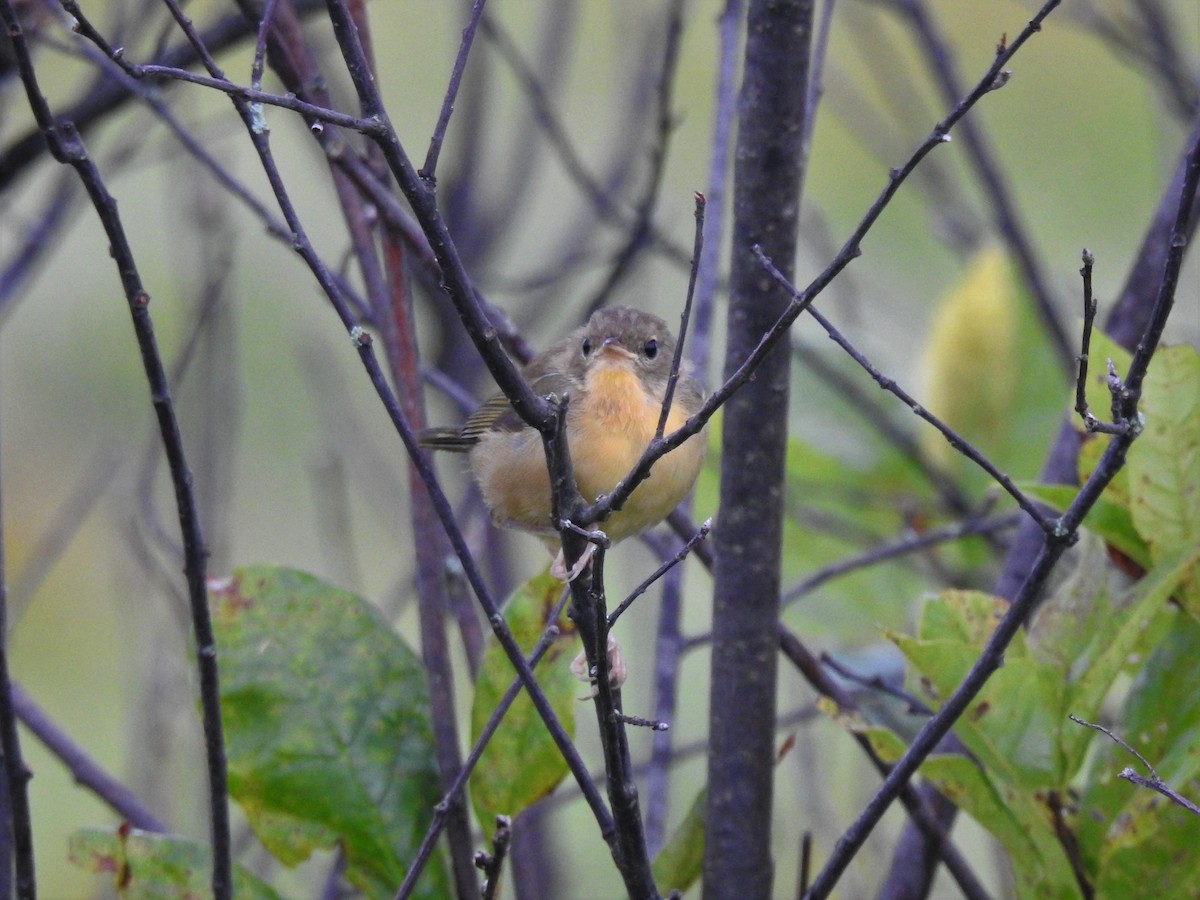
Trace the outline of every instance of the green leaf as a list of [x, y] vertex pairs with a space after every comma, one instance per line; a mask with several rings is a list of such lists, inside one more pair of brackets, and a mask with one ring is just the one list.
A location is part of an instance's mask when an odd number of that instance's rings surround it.
[[[977, 762], [964, 756], [935, 754], [922, 763], [919, 771], [943, 793], [995, 835], [1011, 856], [1022, 896], [1075, 896], [1070, 869], [1054, 832], [1044, 793], [1036, 793], [1020, 785], [1006, 782], [981, 768]], [[906, 749], [904, 741], [888, 728], [869, 724], [860, 715], [838, 709], [833, 703], [823, 699], [817, 704], [852, 733], [866, 736], [875, 752], [884, 762], [895, 763]]]
[[[1007, 783], [1029, 787], [1061, 787], [1065, 776], [1057, 742], [1065, 685], [1061, 674], [1053, 666], [1031, 657], [1019, 633], [1006, 652], [1004, 666], [993, 674], [954, 730], [985, 767]], [[971, 591], [947, 591], [928, 601], [922, 611], [917, 638], [893, 635], [893, 640], [918, 671], [931, 701], [937, 706], [958, 686], [978, 657], [980, 651], [1006, 606], [1001, 599]]]
[[[1113, 898], [1132, 896], [1177, 897], [1193, 896], [1200, 879], [1200, 819], [1153, 791], [1116, 777], [1127, 765], [1148, 776], [1139, 761], [1105, 736], [1096, 735], [1100, 748], [1090, 767], [1088, 781], [1081, 793], [1076, 827], [1081, 849], [1092, 871], [1098, 870], [1097, 897]], [[1168, 634], [1141, 669], [1127, 697], [1122, 715], [1111, 728], [1152, 763], [1162, 780], [1195, 802], [1200, 800], [1200, 696], [1194, 675], [1196, 662], [1200, 657], [1200, 624], [1186, 616], [1175, 616]]]
[[918, 624], [918, 640], [929, 641], [953, 639], [974, 646], [981, 646], [988, 639], [1007, 608], [1007, 603], [1001, 599], [981, 592], [949, 590], [924, 604]]
[[1013, 784], [993, 779], [973, 761], [963, 756], [938, 754], [928, 758], [919, 769], [939, 790], [990, 831], [1009, 853], [1017, 880], [1018, 896], [1076, 898], [1079, 894], [1070, 865], [1054, 828], [1052, 818], [1043, 794], [1035, 794]]
[[[515, 815], [553, 790], [566, 774], [569, 768], [525, 691], [520, 692], [485, 749], [468, 782], [472, 804], [486, 836], [490, 841], [496, 814]], [[577, 644], [573, 626], [563, 613], [557, 622], [560, 633], [533, 672], [569, 736], [573, 736], [575, 706], [586, 687], [572, 677], [566, 656]], [[544, 572], [518, 588], [507, 602], [503, 614], [519, 646], [528, 655], [545, 629], [551, 614], [564, 589], [563, 582]], [[516, 676], [514, 668], [494, 636], [488, 642], [478, 674], [471, 714], [472, 743], [478, 739], [487, 721]]]
[[[1068, 698], [1068, 712], [1091, 722], [1118, 675], [1141, 661], [1162, 639], [1175, 616], [1175, 609], [1167, 602], [1176, 588], [1200, 563], [1200, 545], [1167, 558], [1110, 603], [1105, 596], [1096, 600], [1103, 613], [1094, 618], [1091, 639], [1076, 661]], [[1077, 731], [1078, 738], [1068, 740], [1068, 753], [1082, 757], [1087, 736]]]
[[667, 843], [662, 847], [652, 863], [652, 872], [656, 885], [664, 896], [673, 890], [685, 892], [698, 881], [702, 873], [706, 820], [706, 789], [701, 789], [694, 799], [685, 817]]
[[[1200, 564], [1200, 545], [1165, 558], [1140, 580], [1114, 594], [1109, 587], [1110, 571], [1100, 541], [1086, 537], [1077, 555], [1075, 572], [1058, 585], [1032, 624], [1026, 642], [1018, 635], [1006, 655], [1004, 666], [994, 673], [955, 729], [976, 760], [937, 756], [922, 766], [921, 772], [998, 837], [1012, 856], [1023, 896], [1077, 896], [1077, 889], [1057, 831], [1061, 826], [1080, 830], [1080, 848], [1090, 873], [1101, 871], [1103, 859], [1118, 857], [1128, 843], [1141, 844], [1159, 828], [1149, 817], [1164, 814], [1159, 795], [1147, 791], [1120, 809], [1112, 797], [1093, 788], [1087, 806], [1076, 815], [1067, 799], [1094, 733], [1067, 720], [1067, 712], [1093, 721], [1119, 675], [1138, 665], [1161, 641], [1173, 622], [1186, 621], [1168, 601], [1180, 582]], [[962, 681], [992, 631], [1003, 604], [995, 598], [972, 592], [948, 591], [926, 603], [918, 622], [918, 637], [893, 637], [920, 675], [925, 692], [938, 704]], [[1200, 648], [1190, 647], [1149, 668], [1143, 683], [1158, 678], [1166, 691], [1166, 672], [1173, 672], [1169, 695], [1157, 707], [1156, 718], [1135, 723], [1159, 736], [1167, 731], [1167, 716], [1179, 740], [1156, 750], [1173, 784], [1192, 784], [1200, 773], [1200, 698], [1194, 679], [1180, 676], [1192, 670]], [[872, 743], [892, 759], [899, 750], [873, 735]], [[1164, 867], [1181, 856], [1168, 857], [1156, 850], [1153, 857]], [[1128, 888], [1138, 880], [1113, 877], [1112, 885]], [[1111, 824], [1105, 834], [1095, 825], [1097, 819]], [[1163, 875], [1145, 883], [1165, 884]], [[863, 733], [881, 731], [850, 725]], [[1120, 867], [1135, 866], [1121, 856]], [[1152, 896], [1175, 896], [1156, 889]], [[1171, 843], [1181, 855], [1186, 845]]]
[[[1154, 357], [1144, 385], [1140, 408], [1145, 418], [1145, 429], [1129, 450], [1128, 461], [1131, 512], [1135, 526], [1150, 547], [1151, 558], [1156, 562], [1181, 548], [1200, 544], [1200, 355], [1190, 346], [1161, 347]], [[1181, 591], [1184, 609], [1200, 620], [1200, 574], [1185, 581]]]
[[[113, 830], [90, 828], [77, 830], [70, 836], [68, 854], [71, 862], [87, 872], [111, 875], [118, 896], [126, 900], [161, 900], [165, 898], [211, 898], [211, 849], [207, 844], [171, 835], [153, 834], [123, 827]], [[241, 900], [280, 900], [280, 896], [265, 883], [235, 864], [233, 871], [234, 894]]]
[[[295, 570], [263, 566], [237, 570], [230, 580], [209, 585], [221, 670], [221, 696], [227, 747], [230, 795], [240, 804], [260, 841], [283, 862], [292, 865], [308, 857], [313, 849], [341, 845], [346, 857], [345, 877], [367, 896], [390, 896], [402, 878], [439, 798], [423, 670], [417, 658], [371, 606], [361, 599]], [[421, 886], [425, 896], [440, 896], [446, 888], [444, 866], [431, 864]]]
[[1031, 651], [1038, 659], [1052, 664], [1068, 679], [1097, 631], [1105, 625], [1104, 617], [1112, 615], [1112, 602], [1106, 593], [1110, 570], [1104, 543], [1091, 532], [1084, 530], [1075, 549], [1063, 560], [1071, 566], [1066, 576], [1050, 591], [1036, 611], [1028, 628], [1027, 641]]

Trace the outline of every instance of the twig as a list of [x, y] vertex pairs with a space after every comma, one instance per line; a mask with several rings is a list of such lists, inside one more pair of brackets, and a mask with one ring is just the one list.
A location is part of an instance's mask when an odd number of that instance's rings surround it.
[[571, 614], [581, 637], [589, 670], [596, 673], [594, 706], [603, 753], [609, 799], [616, 831], [614, 858], [630, 896], [649, 899], [658, 897], [647, 848], [636, 783], [633, 774], [627, 734], [619, 712], [622, 708], [620, 688], [611, 683], [608, 673], [608, 626], [605, 605], [603, 569], [606, 553], [598, 547], [588, 569], [571, 584], [572, 605]]
[[[411, 521], [416, 561], [415, 575], [422, 656], [425, 665], [430, 701], [430, 709], [440, 784], [444, 788], [453, 782], [462, 765], [455, 701], [454, 675], [446, 627], [449, 600], [446, 580], [443, 576], [444, 560], [449, 550], [444, 535], [439, 532], [437, 517], [417, 473], [410, 464], [408, 470]], [[395, 232], [386, 231], [381, 242], [387, 271], [385, 290], [390, 291], [390, 314], [384, 313], [387, 354], [395, 387], [409, 421], [422, 426], [426, 423], [413, 304], [408, 292], [407, 257]], [[473, 864], [469, 809], [465, 797], [459, 795], [450, 807], [446, 832], [457, 895], [464, 896], [478, 894], [479, 887]], [[360, 255], [366, 263], [374, 263], [374, 243], [367, 227]], [[354, 201], [362, 199], [352, 191]]]
[[436, 183], [436, 167], [466, 64], [483, 11], [486, 0], [474, 0], [453, 66], [450, 78], [424, 164], [417, 174], [431, 184]]
[[[913, 823], [932, 845], [965, 896], [974, 900], [985, 900], [988, 895], [969, 865], [938, 821], [934, 812], [912, 785], [904, 784], [898, 795], [901, 802]], [[815, 690], [832, 700], [842, 710], [853, 713], [858, 708], [854, 698], [834, 681], [794, 633], [780, 624], [778, 631], [779, 649]], [[854, 732], [852, 736], [886, 784], [894, 769], [882, 760], [864, 734]]]
[[807, 157], [811, 146], [811, 139], [820, 102], [823, 97], [825, 64], [832, 28], [835, 0], [822, 0], [820, 16], [812, 46], [812, 60], [810, 77], [807, 85], [806, 108], [804, 119], [804, 135], [802, 140], [803, 152]]
[[[666, 34], [663, 44], [663, 59], [655, 89], [657, 112], [657, 126], [649, 149], [650, 169], [643, 195], [634, 205], [633, 222], [626, 230], [624, 241], [614, 256], [608, 275], [585, 307], [589, 315], [603, 306], [632, 269], [639, 255], [649, 245], [653, 232], [653, 214], [662, 186], [670, 138], [674, 125], [671, 110], [672, 89], [678, 66], [678, 54], [682, 32], [683, 0], [671, 0], [666, 13]], [[693, 271], [697, 260], [693, 257], [692, 265]]]
[[[992, 674], [1002, 663], [1005, 649], [1033, 609], [1053, 569], [1075, 535], [1080, 523], [1122, 466], [1138, 429], [1134, 428], [1113, 437], [1090, 476], [1051, 532], [1045, 533], [1040, 551], [1027, 577], [972, 668], [934, 716], [922, 728], [870, 802], [839, 841], [808, 895], [814, 898], [826, 897], [903, 785], [905, 785], [942, 736], [950, 730]], [[1186, 170], [1166, 262], [1152, 316], [1138, 345], [1126, 377], [1118, 422], [1138, 421], [1138, 398], [1149, 360], [1169, 317], [1188, 239], [1191, 210], [1200, 180], [1200, 138], [1188, 147]], [[1022, 34], [1026, 35], [1056, 3], [1048, 3]]]
[[491, 854], [480, 852], [476, 857], [476, 866], [485, 873], [485, 880], [482, 892], [482, 900], [495, 900], [499, 895], [500, 878], [512, 837], [512, 821], [507, 815], [497, 815], [495, 819], [495, 829], [492, 843], [494, 848]]
[[801, 841], [797, 897], [801, 897], [808, 887], [811, 871], [812, 839], [811, 829], [805, 829]]
[[[460, 798], [467, 781], [488, 743], [502, 722], [504, 717], [523, 687], [522, 681], [518, 675], [511, 684], [489, 715], [453, 782], [434, 809], [434, 814], [423, 838], [415, 853], [403, 880], [395, 895], [395, 900], [403, 900], [410, 896], [423, 869], [434, 849], [438, 839], [447, 822], [449, 811]], [[568, 591], [564, 589], [558, 601], [547, 618], [547, 624], [526, 662], [530, 670], [534, 670], [559, 635], [559, 630], [556, 624], [569, 595]]]
[[76, 783], [86, 787], [133, 826], [141, 830], [162, 833], [168, 830], [141, 802], [128, 788], [110, 775], [59, 727], [44, 710], [29, 697], [19, 685], [12, 684], [12, 706], [18, 718], [67, 769]]
[[70, 120], [55, 121], [41, 91], [22, 34], [7, 0], [0, 0], [0, 11], [11, 36], [31, 109], [56, 161], [74, 168], [84, 185], [106, 233], [127, 300], [173, 483], [183, 542], [185, 572], [195, 640], [208, 773], [213, 865], [212, 888], [216, 900], [228, 900], [232, 890], [227, 789], [216, 648], [205, 587], [206, 553], [192, 481], [169, 388], [148, 310], [149, 296], [145, 291], [115, 203]]
[[1048, 0], [1026, 27], [1001, 51], [976, 85], [933, 129], [925, 140], [901, 167], [892, 170], [885, 186], [877, 196], [839, 251], [822, 272], [802, 291], [796, 291], [791, 302], [742, 363], [708, 399], [699, 411], [673, 433], [662, 440], [652, 442], [640, 460], [616, 488], [586, 511], [581, 521], [599, 521], [622, 506], [629, 496], [646, 477], [655, 461], [700, 431], [720, 407], [749, 380], [764, 359], [788, 331], [795, 320], [812, 302], [861, 252], [861, 242], [913, 170], [934, 148], [950, 141], [949, 132], [983, 96], [997, 89], [1003, 68], [1013, 56], [1041, 26], [1041, 22], [1062, 0]]
[[[657, 721], [672, 722], [676, 720], [679, 680], [679, 661], [684, 640], [681, 630], [683, 598], [683, 570], [675, 567], [663, 577], [654, 642], [652, 685], [652, 715]], [[642, 776], [646, 841], [651, 854], [657, 854], [663, 845], [667, 828], [669, 800], [671, 796], [671, 775], [675, 757], [671, 732], [652, 732], [650, 739], [650, 750]], [[658, 559], [664, 560], [673, 554], [679, 542], [652, 531], [642, 536], [642, 540], [650, 547]], [[681, 509], [689, 504], [685, 501]]]
[[[1055, 300], [1043, 274], [1043, 266], [1037, 258], [1026, 228], [1020, 220], [1013, 200], [981, 127], [975, 119], [965, 119], [960, 129], [969, 159], [975, 168], [978, 180], [987, 194], [1000, 233], [1014, 256], [1033, 297], [1036, 309], [1053, 346], [1065, 367], [1071, 361], [1071, 352], [1065, 329], [1058, 317]], [[909, 17], [925, 50], [925, 58], [931, 65], [945, 102], [954, 102], [962, 93], [944, 36], [939, 34], [923, 0], [903, 0], [900, 7]], [[1001, 69], [997, 74], [996, 86], [1001, 86], [1009, 75]]]
[[1087, 431], [1112, 434], [1120, 433], [1126, 426], [1122, 425], [1104, 423], [1091, 412], [1086, 397], [1091, 337], [1098, 304], [1092, 292], [1092, 273], [1094, 262], [1094, 255], [1086, 247], [1082, 252], [1082, 266], [1080, 270], [1083, 284], [1083, 322], [1080, 354], [1077, 358], [1078, 364], [1076, 383], [1076, 397], [1075, 410], [1081, 418]]
[[[989, 474], [1043, 530], [1053, 527], [1053, 521], [1019, 489], [1009, 476], [1002, 472], [967, 440], [920, 404], [892, 379], [886, 376], [859, 351], [810, 302], [806, 307], [808, 312], [824, 329], [832, 340], [857, 362], [883, 389], [895, 395], [919, 417], [937, 429], [951, 446]], [[772, 277], [791, 293], [795, 301], [800, 301], [803, 296], [763, 253], [760, 247], [754, 249], [761, 263]]]
[[1153, 789], [1194, 814], [1200, 815], [1200, 807], [1169, 787], [1160, 777], [1154, 767], [1141, 753], [1119, 736], [1104, 726], [1084, 720], [1069, 713], [1068, 718], [1073, 722], [1098, 731], [1106, 735], [1125, 750], [1137, 758], [1150, 774], [1149, 778], [1140, 775], [1127, 766], [1119, 773], [1119, 777], [1137, 785]]
[[693, 255], [685, 301], [678, 337], [664, 395], [660, 417], [655, 430], [655, 440], [662, 440], [679, 376], [693, 303], [699, 263], [704, 243], [704, 223], [706, 204], [705, 196], [698, 191], [695, 195], [695, 218], [696, 222]]
[[673, 557], [663, 563], [646, 579], [629, 594], [608, 617], [608, 625], [610, 629], [622, 614], [652, 585], [687, 557], [699, 543], [706, 539], [712, 528], [712, 521], [710, 517], [704, 521], [696, 532]]
[[780, 603], [785, 606], [808, 594], [829, 580], [873, 565], [882, 561], [972, 535], [985, 534], [1011, 527], [1018, 523], [1018, 513], [990, 518], [982, 518], [931, 529], [883, 543], [830, 564], [812, 573], [783, 593]]
[[[668, 516], [666, 522], [678, 537], [685, 542], [698, 531], [698, 526], [692, 519], [689, 513], [680, 506], [671, 512]], [[706, 543], [701, 543], [696, 545], [693, 551], [694, 557], [701, 562], [703, 566], [711, 571], [713, 563], [713, 558], [710, 545]]]
[[1062, 793], [1056, 790], [1048, 790], [1046, 794], [1046, 804], [1051, 814], [1052, 825], [1057, 839], [1070, 866], [1078, 888], [1081, 900], [1094, 900], [1095, 890], [1080, 848], [1078, 837], [1064, 815], [1064, 801]]
[[[615, 715], [621, 707], [619, 687], [614, 686], [608, 676], [608, 630], [604, 581], [605, 546], [596, 544], [590, 565], [570, 583], [572, 601], [571, 616], [580, 634], [589, 671], [596, 673], [594, 706], [608, 780], [607, 789], [614, 827], [610, 850], [630, 896], [652, 898], [657, 896], [647, 848], [624, 724]], [[560, 523], [560, 536], [566, 563], [572, 567], [580, 557], [589, 538], [575, 523], [584, 504], [574, 477], [567, 437], [566, 397], [558, 403], [558, 415], [554, 417], [554, 430], [543, 437], [551, 487], [552, 519]]]
[[623, 713], [618, 711], [615, 716], [623, 723], [637, 727], [645, 727], [657, 732], [665, 732], [670, 730], [670, 725], [666, 722]]
[[1091, 415], [1086, 399], [1086, 389], [1092, 329], [1098, 305], [1092, 291], [1092, 273], [1094, 262], [1094, 255], [1085, 247], [1081, 252], [1082, 265], [1080, 272], [1083, 288], [1083, 319], [1080, 355], [1077, 357], [1078, 365], [1076, 380], [1076, 401], [1075, 410], [1083, 419], [1086, 424], [1090, 424], [1088, 419], [1095, 418]]
[[250, 80], [251, 88], [260, 89], [264, 67], [267, 45], [268, 33], [272, 25], [277, 0], [264, 0], [260, 21], [257, 31]]
[[722, 238], [736, 101], [737, 50], [741, 19], [742, 0], [727, 0], [718, 19], [719, 43], [719, 60], [715, 89], [716, 107], [713, 120], [709, 171], [705, 193], [707, 201], [705, 244], [698, 261], [693, 261], [696, 271], [694, 323], [691, 358], [698, 373], [706, 373], [708, 369], [711, 329], [717, 289]]
[[[17, 896], [25, 900], [36, 900], [36, 877], [31, 814], [27, 784], [31, 776], [23, 761], [9, 675], [8, 652], [8, 598], [4, 548], [3, 505], [0, 495], [0, 748], [3, 758], [4, 781], [2, 814], [7, 818], [0, 830], [4, 845], [0, 850], [3, 860], [2, 871], [6, 879], [10, 877], [13, 856], [15, 856], [15, 886]], [[7, 0], [0, 0], [0, 18], [7, 27], [16, 51], [23, 78], [27, 72], [32, 77], [27, 51], [13, 12]], [[2, 888], [7, 892], [10, 886], [6, 880]]]
[[219, 91], [247, 103], [275, 106], [297, 112], [311, 123], [323, 123], [370, 134], [380, 127], [367, 120], [286, 95], [281, 95], [244, 86], [220, 77], [207, 76], [177, 68], [152, 64], [125, 64], [125, 68], [128, 74], [134, 78], [165, 77]]
[[1175, 802], [1194, 814], [1200, 815], [1200, 807], [1190, 801], [1170, 788], [1166, 784], [1155, 778], [1147, 778], [1136, 773], [1133, 769], [1127, 767], [1119, 773], [1119, 777], [1137, 785], [1153, 789]]

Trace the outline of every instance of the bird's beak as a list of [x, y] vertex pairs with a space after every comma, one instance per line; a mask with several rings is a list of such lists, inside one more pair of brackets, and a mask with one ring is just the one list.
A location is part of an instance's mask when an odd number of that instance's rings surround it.
[[635, 356], [623, 347], [616, 336], [609, 336], [604, 339], [599, 350], [600, 355], [608, 358], [612, 362], [620, 362], [633, 359]]

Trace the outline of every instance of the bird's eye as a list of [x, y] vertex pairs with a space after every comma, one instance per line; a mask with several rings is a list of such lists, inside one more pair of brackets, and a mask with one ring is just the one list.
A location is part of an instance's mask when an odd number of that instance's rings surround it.
[[656, 340], [652, 338], [646, 341], [643, 351], [647, 359], [653, 360], [657, 355], [658, 349], [658, 345]]
[[581, 347], [582, 353], [585, 357], [590, 356], [592, 349], [592, 344], [589, 338], [585, 338], [582, 343]]

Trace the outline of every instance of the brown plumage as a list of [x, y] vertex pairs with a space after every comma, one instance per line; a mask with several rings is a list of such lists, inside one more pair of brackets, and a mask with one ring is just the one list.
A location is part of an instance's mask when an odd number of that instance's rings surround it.
[[[608, 492], [633, 467], [655, 434], [677, 341], [662, 318], [628, 307], [613, 307], [597, 311], [585, 326], [578, 328], [534, 358], [522, 373], [538, 395], [569, 395], [567, 434], [576, 479], [583, 498], [589, 502]], [[470, 454], [472, 471], [496, 525], [528, 531], [545, 538], [557, 536], [551, 521], [549, 482], [541, 437], [518, 417], [502, 394], [483, 403], [460, 429], [429, 429], [420, 436], [423, 446]], [[615, 542], [650, 528], [667, 516], [693, 486], [705, 453], [705, 437], [703, 431], [657, 461], [647, 479], [635, 490], [623, 507], [598, 526]], [[703, 391], [696, 378], [680, 373], [665, 433], [677, 428], [703, 404]]]

